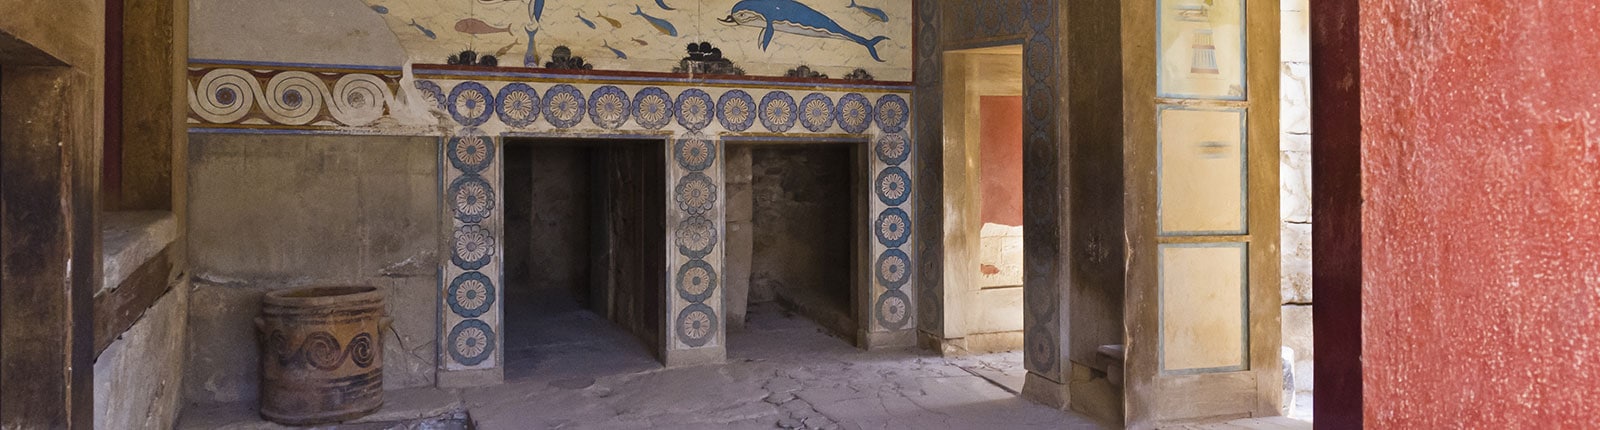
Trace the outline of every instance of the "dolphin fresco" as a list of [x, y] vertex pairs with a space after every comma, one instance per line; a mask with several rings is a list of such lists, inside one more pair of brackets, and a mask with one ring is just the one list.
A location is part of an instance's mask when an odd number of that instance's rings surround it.
[[890, 38], [880, 36], [868, 39], [844, 29], [834, 20], [814, 9], [794, 0], [742, 0], [734, 5], [727, 17], [718, 20], [724, 24], [762, 28], [760, 45], [763, 50], [767, 49], [776, 32], [782, 32], [808, 37], [829, 38], [849, 41], [864, 46], [875, 61], [884, 62], [876, 50], [877, 44]]

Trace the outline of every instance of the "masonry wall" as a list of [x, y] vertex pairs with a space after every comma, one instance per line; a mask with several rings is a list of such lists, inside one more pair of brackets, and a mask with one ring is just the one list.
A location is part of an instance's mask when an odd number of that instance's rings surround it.
[[[1367, 428], [1579, 428], [1592, 426], [1600, 412], [1600, 369], [1594, 363], [1600, 342], [1600, 170], [1600, 84], [1593, 72], [1600, 59], [1600, 38], [1593, 37], [1600, 6], [1589, 0], [1558, 0], [1530, 3], [1455, 0], [1360, 2], [1360, 77], [1332, 82], [1359, 83], [1361, 178], [1361, 352]], [[1342, 54], [1357, 41], [1321, 39], [1336, 49], [1321, 52]]]
[[437, 138], [419, 137], [297, 136], [196, 134], [191, 136], [188, 236], [194, 285], [188, 317], [190, 341], [184, 393], [194, 403], [251, 401], [257, 398], [259, 355], [252, 319], [259, 313], [261, 296], [270, 290], [316, 285], [372, 285], [387, 292], [387, 312], [396, 319], [383, 338], [385, 389], [433, 385], [434, 377], [439, 241]]
[[838, 334], [851, 338], [858, 328], [852, 310], [852, 229], [854, 225], [852, 172], [856, 170], [851, 155], [854, 148], [848, 145], [804, 145], [777, 144], [750, 147], [751, 155], [753, 224], [750, 276], [751, 302], [777, 300]]
[[95, 363], [95, 412], [94, 429], [173, 428], [184, 404], [183, 393], [187, 353], [186, 342], [190, 286], [185, 282], [176, 285], [147, 311], [141, 319], [99, 355]]
[[[1309, 397], [1314, 388], [1314, 359], [1312, 309], [1311, 162], [1310, 57], [1308, 0], [1282, 0], [1281, 8], [1280, 132], [1280, 244], [1282, 288], [1282, 341], [1284, 346], [1293, 350], [1293, 387], [1298, 397]], [[1297, 416], [1309, 411], [1309, 402], [1302, 401]]]

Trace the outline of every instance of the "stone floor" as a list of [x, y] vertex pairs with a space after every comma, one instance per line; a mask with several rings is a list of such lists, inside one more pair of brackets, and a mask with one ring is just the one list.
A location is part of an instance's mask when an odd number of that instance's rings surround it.
[[[663, 370], [632, 337], [591, 313], [575, 309], [544, 309], [536, 314], [544, 317], [513, 322], [508, 329], [508, 379], [505, 385], [462, 391], [463, 403], [481, 429], [563, 428], [649, 429], [760, 428], [918, 428], [1095, 429], [1104, 428], [1084, 417], [1031, 403], [943, 358], [912, 350], [865, 352], [828, 333], [815, 324], [768, 303], [751, 306], [746, 329], [728, 333], [728, 362], [722, 365]], [[521, 342], [513, 342], [519, 327], [530, 335]]]
[[1168, 427], [1163, 428], [1163, 430], [1311, 430], [1313, 425], [1309, 422], [1286, 417], [1272, 417], [1270, 418], [1253, 418], [1236, 420], [1222, 423], [1206, 424], [1198, 424]]
[[[826, 332], [817, 325], [768, 303], [752, 305], [746, 329], [729, 332], [727, 364], [664, 370], [637, 340], [613, 324], [565, 300], [541, 300], [537, 306], [508, 305], [506, 341], [507, 382], [499, 386], [448, 391], [429, 388], [389, 391], [385, 408], [358, 428], [451, 429], [450, 414], [466, 411], [479, 429], [717, 429], [824, 428], [863, 429], [1105, 429], [1086, 417], [1053, 409], [1018, 398], [1013, 391], [976, 375], [988, 372], [1002, 382], [1008, 379], [1005, 362], [1020, 363], [1020, 354], [948, 359], [915, 350], [865, 352]], [[274, 429], [281, 427], [262, 422], [247, 405], [227, 405], [187, 409], [178, 428]]]

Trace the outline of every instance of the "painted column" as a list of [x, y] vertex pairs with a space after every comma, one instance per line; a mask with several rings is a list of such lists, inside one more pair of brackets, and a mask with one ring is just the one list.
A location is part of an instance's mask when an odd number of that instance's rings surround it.
[[[498, 383], [504, 379], [503, 358], [503, 255], [504, 233], [503, 195], [497, 195], [496, 190], [503, 190], [503, 171], [501, 141], [478, 128], [488, 122], [495, 112], [492, 102], [494, 96], [484, 84], [468, 82], [454, 87], [445, 101], [445, 109], [461, 127], [443, 140], [442, 200], [448, 234], [444, 235], [447, 260], [442, 266], [441, 313], [438, 386], [459, 387]], [[509, 99], [519, 88], [502, 89], [502, 99]]]
[[667, 225], [671, 234], [666, 252], [669, 270], [665, 338], [663, 360], [668, 367], [722, 362], [726, 357], [725, 328], [720, 317], [724, 310], [719, 274], [724, 273], [722, 239], [725, 235], [725, 201], [721, 193], [725, 187], [722, 163], [723, 152], [719, 141], [704, 132], [716, 117], [715, 103], [709, 94], [699, 89], [688, 89], [679, 93], [675, 102], [677, 123], [688, 131], [673, 137], [669, 144], [667, 167], [671, 203], [667, 210]]

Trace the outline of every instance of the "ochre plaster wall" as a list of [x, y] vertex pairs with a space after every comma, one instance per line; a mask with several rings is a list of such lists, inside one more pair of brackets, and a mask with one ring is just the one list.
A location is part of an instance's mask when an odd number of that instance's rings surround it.
[[1360, 3], [1360, 63], [1361, 161], [1362, 359], [1366, 426], [1372, 428], [1576, 428], [1592, 426], [1600, 412], [1600, 371], [1593, 362], [1600, 343], [1600, 181], [1600, 81], [1594, 78], [1594, 66], [1600, 63], [1600, 39], [1593, 33], [1600, 9], [1588, 0], [1556, 0], [1537, 3], [1414, 0]]

